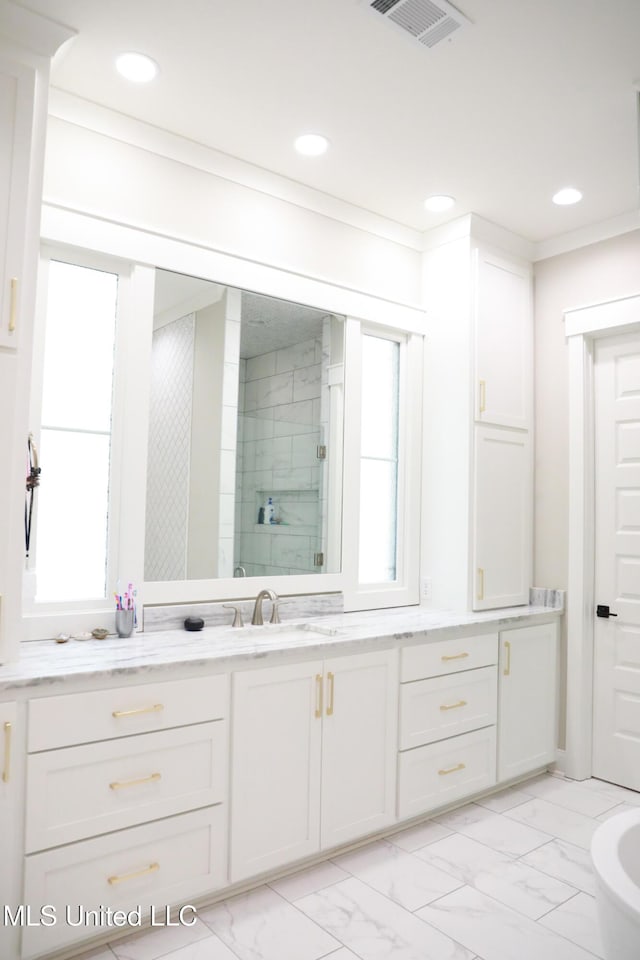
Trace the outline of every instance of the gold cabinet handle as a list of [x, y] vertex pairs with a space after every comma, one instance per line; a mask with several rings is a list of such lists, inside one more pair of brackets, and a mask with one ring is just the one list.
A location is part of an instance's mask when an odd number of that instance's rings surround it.
[[486, 381], [480, 378], [479, 383], [479, 412], [482, 414], [486, 409]]
[[113, 711], [111, 715], [115, 718], [120, 718], [162, 711], [164, 708], [163, 704], [155, 704], [151, 706], [123, 711]]
[[447, 775], [465, 769], [465, 763], [458, 763], [457, 765], [451, 768], [447, 769], [442, 769], [438, 770], [438, 775]]
[[506, 652], [506, 662], [505, 667], [503, 671], [503, 676], [509, 676], [511, 668], [511, 641], [505, 641], [504, 644]]
[[440, 708], [441, 711], [445, 711], [466, 706], [468, 701], [462, 700], [455, 702], [457, 703], [441, 705]]
[[316, 697], [315, 718], [321, 718], [323, 706], [323, 678], [322, 674], [316, 674]]
[[144, 875], [148, 873], [156, 872], [160, 869], [160, 865], [157, 863], [152, 863], [147, 867], [138, 871], [120, 876], [113, 876], [108, 878], [108, 883], [111, 885], [115, 885]]
[[8, 332], [13, 333], [16, 328], [17, 302], [17, 291], [18, 281], [15, 277], [10, 280], [10, 305], [9, 309]]
[[4, 723], [4, 766], [2, 776], [2, 780], [4, 783], [8, 783], [10, 779], [11, 757], [12, 723], [8, 721]]
[[327, 707], [326, 713], [327, 717], [333, 715], [334, 709], [334, 698], [335, 676], [333, 672], [328, 672], [327, 676], [329, 685], [329, 703]]
[[109, 784], [111, 790], [117, 790], [130, 787], [161, 780], [161, 773], [154, 773], [147, 777], [121, 782], [113, 782]]
[[478, 567], [477, 571], [478, 575], [478, 583], [477, 600], [484, 600], [484, 569], [479, 567]]
[[441, 655], [441, 661], [446, 662], [454, 660], [467, 658], [469, 655], [468, 651], [454, 655]]

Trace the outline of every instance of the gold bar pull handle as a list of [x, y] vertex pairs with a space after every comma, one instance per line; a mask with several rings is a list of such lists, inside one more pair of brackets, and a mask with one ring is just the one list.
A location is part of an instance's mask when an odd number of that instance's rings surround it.
[[326, 710], [326, 716], [332, 716], [334, 712], [334, 699], [335, 679], [335, 674], [329, 671], [327, 675], [329, 686], [329, 703]]
[[127, 781], [117, 782], [113, 782], [109, 784], [111, 790], [116, 790], [148, 783], [161, 781], [161, 773], [154, 773], [147, 777]]
[[119, 876], [114, 876], [108, 877], [108, 883], [111, 885], [115, 885], [144, 875], [148, 873], [156, 872], [160, 869], [160, 865], [157, 863], [152, 863], [147, 867], [138, 871]]
[[12, 277], [10, 283], [10, 300], [8, 326], [8, 332], [13, 333], [16, 328], [17, 306], [17, 298], [18, 278]]
[[509, 676], [511, 671], [511, 641], [505, 641], [504, 645], [506, 653], [506, 661], [503, 673], [504, 676]]
[[463, 707], [467, 705], [467, 701], [463, 700], [456, 702], [457, 703], [441, 705], [440, 708], [441, 711], [445, 711], [449, 710]]
[[469, 652], [464, 652], [454, 655], [441, 655], [441, 661], [446, 662], [460, 659], [464, 659], [469, 656]]
[[451, 768], [438, 770], [438, 775], [447, 775], [465, 769], [465, 763], [458, 763], [457, 765]]
[[479, 379], [479, 413], [481, 414], [485, 412], [486, 408], [486, 381], [483, 379]]
[[111, 715], [115, 718], [121, 718], [162, 711], [164, 708], [164, 704], [154, 704], [154, 705], [146, 707], [123, 711], [113, 711]]
[[2, 776], [2, 781], [7, 784], [10, 780], [11, 760], [12, 725], [12, 723], [8, 721], [4, 723], [4, 764]]
[[477, 571], [478, 575], [478, 584], [477, 599], [481, 602], [484, 598], [484, 570], [485, 569], [478, 567]]
[[316, 681], [316, 695], [315, 718], [322, 718], [323, 702], [323, 678], [322, 674], [317, 674], [315, 679]]

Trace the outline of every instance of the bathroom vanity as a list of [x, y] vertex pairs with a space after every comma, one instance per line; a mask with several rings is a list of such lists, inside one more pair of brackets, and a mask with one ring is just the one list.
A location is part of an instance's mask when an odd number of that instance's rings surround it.
[[[20, 663], [0, 668], [0, 721], [3, 731], [0, 792], [3, 822], [13, 822], [12, 870], [2, 870], [2, 901], [15, 910], [20, 903], [31, 906], [31, 924], [4, 925], [2, 956], [12, 959], [72, 955], [86, 940], [116, 937], [118, 929], [65, 923], [65, 910], [109, 908], [147, 912], [219, 898], [374, 835], [381, 835], [550, 765], [556, 756], [558, 624], [561, 611], [542, 605], [456, 615], [413, 609], [344, 614], [244, 628], [210, 627], [197, 634], [171, 629], [102, 641], [28, 642]], [[39, 923], [43, 905], [55, 907], [56, 924]]]

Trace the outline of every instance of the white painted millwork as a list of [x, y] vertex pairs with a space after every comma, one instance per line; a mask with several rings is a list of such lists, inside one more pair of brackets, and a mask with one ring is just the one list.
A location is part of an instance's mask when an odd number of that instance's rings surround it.
[[595, 345], [595, 477], [596, 499], [595, 530], [595, 603], [609, 606], [613, 617], [594, 619], [593, 776], [640, 791], [640, 334], [634, 333], [597, 341]]
[[555, 622], [507, 630], [500, 633], [500, 656], [498, 676], [498, 781], [508, 780], [549, 764], [556, 759], [558, 714], [558, 627]]
[[[24, 747], [22, 738], [18, 739], [18, 708], [15, 702], [0, 703], [0, 824], [4, 825], [0, 830], [0, 904], [10, 904], [20, 900], [21, 874], [20, 866], [21, 857], [19, 832], [15, 827], [7, 829], [6, 825], [15, 824], [23, 797], [22, 782], [24, 766]], [[0, 923], [0, 955], [8, 958], [15, 954], [18, 932]]]
[[230, 881], [235, 882], [383, 828], [394, 821], [395, 753], [397, 722], [397, 653], [391, 650], [235, 674], [233, 680], [232, 796]]
[[497, 663], [498, 654], [497, 647], [497, 632], [463, 637], [425, 644], [418, 644], [406, 647], [401, 652], [401, 661], [400, 676], [403, 683], [410, 681], [450, 674], [460, 671], [466, 671]]
[[497, 691], [495, 666], [402, 684], [400, 695], [400, 717], [399, 748], [403, 750], [467, 732], [481, 727], [495, 724], [497, 712]]
[[474, 579], [473, 609], [485, 609], [509, 606], [527, 602], [530, 582], [532, 547], [532, 454], [529, 434], [525, 431], [477, 425], [475, 429], [475, 492], [474, 499], [475, 529], [473, 557]]

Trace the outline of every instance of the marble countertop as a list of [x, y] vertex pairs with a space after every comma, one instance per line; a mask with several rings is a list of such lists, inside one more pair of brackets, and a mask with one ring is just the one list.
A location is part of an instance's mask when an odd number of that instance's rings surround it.
[[462, 629], [468, 635], [475, 628], [516, 626], [523, 618], [530, 622], [561, 614], [562, 610], [552, 606], [529, 605], [487, 611], [459, 613], [431, 610], [418, 607], [336, 614], [299, 621], [286, 621], [277, 626], [209, 627], [197, 633], [174, 629], [134, 635], [126, 640], [111, 636], [103, 640], [69, 641], [62, 645], [52, 640], [24, 642], [20, 661], [0, 667], [0, 692], [45, 685], [61, 693], [64, 683], [69, 690], [73, 681], [88, 680], [101, 681], [115, 677], [168, 678], [177, 667], [202, 667], [219, 670], [252, 666], [259, 660], [261, 666], [274, 664], [294, 654], [306, 658], [332, 656], [369, 650], [382, 641], [389, 647], [447, 639]]

